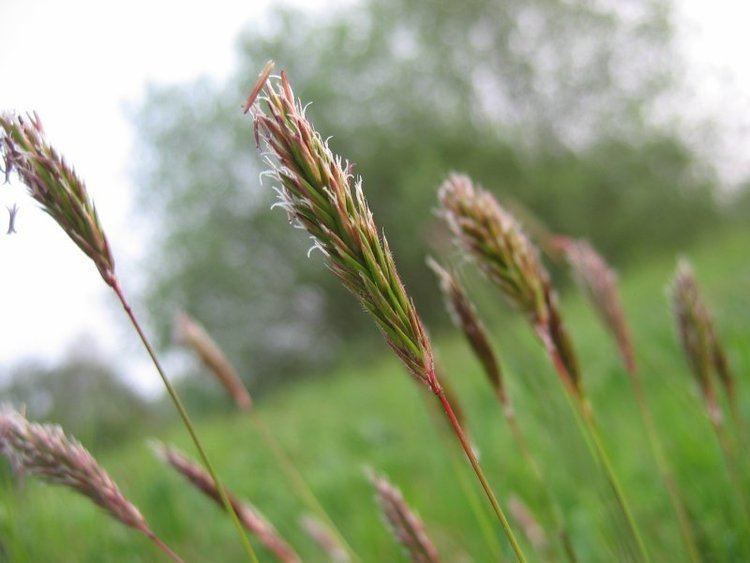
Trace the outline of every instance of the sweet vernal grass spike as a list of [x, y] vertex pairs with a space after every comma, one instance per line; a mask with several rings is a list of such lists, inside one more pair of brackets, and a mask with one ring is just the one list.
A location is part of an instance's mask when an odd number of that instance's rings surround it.
[[529, 321], [555, 362], [556, 367], [566, 385], [579, 396], [583, 396], [582, 383], [577, 359], [560, 314], [555, 293], [551, 285], [548, 274], [541, 262], [537, 250], [529, 240], [514, 217], [504, 209], [490, 193], [477, 186], [465, 175], [451, 174], [440, 187], [439, 194], [443, 215], [459, 246], [473, 258], [479, 267], [492, 282], [499, 286], [509, 303], [521, 312]]
[[66, 436], [61, 428], [55, 425], [32, 423], [12, 407], [5, 405], [0, 408], [0, 452], [7, 457], [16, 471], [33, 475], [48, 483], [67, 487], [86, 497], [123, 525], [143, 533], [174, 561], [182, 560], [155, 535], [140, 512], [123, 494], [109, 475], [76, 439]]
[[671, 287], [673, 310], [682, 346], [691, 368], [707, 403], [711, 409], [718, 409], [712, 374], [715, 375], [723, 389], [733, 415], [739, 418], [739, 409], [734, 375], [730, 368], [724, 347], [718, 337], [712, 314], [702, 296], [692, 267], [687, 260], [681, 259]]
[[509, 398], [505, 388], [503, 376], [500, 364], [492, 347], [486, 329], [475, 308], [455, 274], [443, 267], [433, 258], [428, 257], [427, 263], [437, 277], [444, 301], [454, 323], [462, 332], [482, 365], [485, 373], [492, 387], [503, 406], [508, 406]]
[[185, 312], [180, 312], [176, 315], [174, 331], [176, 341], [191, 349], [225, 389], [239, 409], [244, 410], [249, 409], [252, 405], [252, 397], [232, 364], [221, 349], [200, 323]]
[[[272, 524], [254, 507], [247, 502], [243, 502], [227, 491], [227, 496], [233, 509], [243, 526], [252, 534], [282, 563], [298, 563], [300, 559], [294, 550], [280, 535]], [[163, 461], [184, 477], [187, 481], [217, 504], [220, 508], [225, 509], [220, 492], [211, 476], [200, 466], [175, 448], [155, 441], [150, 444], [156, 455]]]
[[105, 281], [111, 286], [114, 282], [114, 260], [105, 234], [99, 222], [96, 210], [83, 182], [75, 172], [47, 141], [38, 115], [32, 114], [25, 117], [8, 114], [0, 114], [0, 151], [3, 157], [6, 177], [14, 171], [27, 187], [30, 195], [41, 205], [42, 209], [52, 217], [78, 246], [95, 264]]
[[[25, 117], [3, 114], [0, 118], [0, 153], [3, 159], [6, 178], [14, 171], [26, 186], [31, 197], [40, 203], [43, 210], [51, 216], [85, 254], [94, 262], [104, 281], [116, 295], [151, 359], [166, 389], [197, 449], [205, 466], [212, 475], [216, 475], [186, 411], [176, 391], [169, 380], [151, 344], [125, 295], [115, 271], [115, 263], [104, 231], [100, 223], [93, 203], [83, 182], [46, 139], [40, 120], [36, 114]], [[250, 560], [255, 561], [255, 556], [239, 522], [235, 520], [235, 526]]]
[[306, 118], [304, 109], [295, 98], [285, 72], [278, 79], [269, 77], [272, 67], [270, 62], [263, 70], [243, 109], [252, 115], [256, 142], [270, 168], [267, 172], [277, 183], [281, 206], [286, 209], [291, 222], [311, 235], [314, 247], [322, 252], [330, 269], [356, 297], [373, 318], [389, 345], [416, 379], [427, 386], [438, 399], [519, 560], [525, 560], [522, 551], [494, 494], [485, 477], [478, 460], [441, 386], [435, 371], [431, 345], [414, 305], [399, 277], [392, 254], [384, 237], [379, 233], [364, 195], [361, 178], [355, 177], [350, 164], [332, 153], [327, 144]]
[[451, 174], [439, 189], [439, 197], [442, 207], [443, 216], [460, 246], [475, 258], [478, 266], [492, 281], [501, 287], [509, 302], [523, 313], [536, 325], [547, 325], [549, 316], [545, 294], [545, 287], [548, 276], [540, 262], [537, 251], [529, 241], [512, 215], [502, 208], [491, 194], [480, 187], [475, 187], [470, 178], [464, 175]]
[[721, 422], [722, 418], [721, 407], [718, 400], [713, 376], [715, 340], [714, 330], [710, 314], [699, 290], [692, 267], [687, 260], [681, 259], [671, 285], [671, 293], [672, 309], [680, 342], [684, 353], [712, 421]]
[[384, 519], [395, 539], [404, 549], [413, 563], [437, 563], [440, 559], [438, 552], [432, 541], [427, 534], [423, 521], [406, 503], [401, 492], [384, 477], [371, 472], [369, 477], [375, 489], [377, 501]]
[[[742, 467], [738, 459], [738, 451], [732, 438], [728, 433], [720, 403], [715, 390], [714, 377], [718, 378], [727, 390], [727, 384], [722, 378], [729, 376], [728, 371], [717, 374], [717, 366], [721, 366], [726, 360], [721, 349], [717, 352], [718, 341], [710, 312], [701, 295], [692, 266], [686, 259], [680, 259], [670, 288], [673, 312], [683, 350], [703, 399], [708, 416], [718, 440], [729, 476], [742, 508], [746, 526], [750, 529], [750, 503]], [[738, 408], [731, 403], [736, 398], [732, 394], [728, 398], [738, 427], [740, 424]], [[717, 362], [717, 354], [721, 356]]]
[[361, 179], [353, 176], [349, 164], [333, 154], [320, 135], [306, 119], [304, 109], [300, 107], [283, 72], [280, 80], [268, 80], [270, 68], [265, 68], [245, 107], [253, 116], [256, 139], [263, 144], [271, 175], [279, 184], [280, 205], [286, 210], [294, 224], [308, 231], [312, 237], [314, 247], [323, 252], [331, 269], [373, 317], [389, 344], [416, 378], [431, 387], [437, 387], [434, 373], [432, 350], [421, 321], [400, 279], [387, 242], [378, 231], [364, 195]]
[[562, 237], [557, 237], [559, 246], [564, 254], [571, 269], [575, 280], [616, 342], [623, 362], [628, 372], [632, 373], [636, 371], [635, 355], [630, 330], [623, 309], [618, 286], [616, 273], [586, 240], [573, 240]]

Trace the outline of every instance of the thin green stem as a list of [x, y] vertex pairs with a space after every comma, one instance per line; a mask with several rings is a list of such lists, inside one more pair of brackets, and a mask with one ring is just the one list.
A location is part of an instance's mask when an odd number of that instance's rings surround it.
[[318, 515], [328, 526], [331, 531], [354, 560], [360, 559], [319, 501], [310, 487], [265, 423], [252, 406], [248, 411], [252, 422], [266, 445], [273, 455], [300, 497], [307, 504], [309, 509]]
[[582, 419], [585, 425], [584, 438], [587, 434], [591, 441], [587, 440], [590, 448], [593, 444], [593, 451], [601, 466], [634, 538], [642, 560], [648, 562], [650, 558], [636, 521], [600, 435], [591, 406], [583, 395], [583, 391], [576, 386], [565, 365], [546, 327], [536, 325], [535, 330], [561, 379], [567, 396], [572, 407]]
[[589, 405], [582, 400], [579, 401], [582, 415], [584, 421], [587, 425], [594, 445], [608, 480], [623, 512], [630, 528], [635, 538], [641, 555], [644, 561], [649, 561], [650, 559], [637, 523], [615, 471], [613, 465], [604, 445]]
[[507, 399], [505, 403], [501, 402], [503, 412], [517, 446], [522, 456], [531, 470], [543, 494], [545, 503], [551, 515], [566, 556], [570, 563], [577, 563], [577, 558], [558, 503], [555, 500], [552, 491], [532, 453], [524, 434], [521, 429], [511, 405], [507, 404]]
[[635, 369], [628, 369], [637, 404], [644, 422], [648, 440], [658, 468], [677, 518], [683, 540], [691, 561], [698, 563], [702, 561], [688, 513], [686, 504], [670, 466], [657, 432], [652, 413], [645, 394], [640, 377]]
[[443, 390], [438, 386], [434, 391], [440, 401], [444, 411], [483, 489], [498, 519], [519, 563], [525, 563], [526, 559], [513, 531], [488, 482], [470, 443], [463, 430]]
[[121, 303], [125, 311], [148, 353], [161, 378], [170, 397], [182, 420], [193, 442], [206, 469], [215, 483], [219, 492], [225, 508], [229, 514], [242, 540], [244, 548], [250, 560], [254, 563], [258, 563], [258, 559], [233, 507], [230, 502], [225, 490], [212, 466], [185, 408], [175, 389], [169, 380], [158, 359], [154, 350], [142, 329], [117, 280], [111, 281], [111, 286]]
[[708, 414], [720, 445], [728, 475], [738, 497], [746, 526], [750, 529], [750, 507], [738, 464], [736, 453], [725, 425], [716, 412]]

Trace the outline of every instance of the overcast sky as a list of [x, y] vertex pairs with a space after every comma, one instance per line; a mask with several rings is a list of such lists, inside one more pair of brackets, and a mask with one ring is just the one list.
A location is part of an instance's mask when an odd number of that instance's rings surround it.
[[[133, 132], [125, 111], [128, 105], [138, 104], [148, 83], [164, 84], [187, 81], [204, 74], [221, 81], [234, 66], [234, 40], [242, 28], [257, 20], [270, 2], [214, 0], [204, 3], [132, 0], [126, 3], [86, 1], [0, 0], [0, 110], [37, 110], [49, 136], [83, 176], [94, 199], [119, 266], [131, 273], [143, 251], [142, 240], [132, 222], [132, 180], [129, 176]], [[112, 327], [111, 298], [90, 261], [84, 257], [55, 224], [23, 196], [20, 188], [0, 188], [0, 231], [6, 225], [5, 206], [18, 201], [17, 235], [0, 237], [0, 373], [22, 359], [37, 356], [52, 361], [77, 348], [90, 348], [94, 342], [104, 355], [123, 358], [120, 367], [143, 390], [157, 389], [158, 381], [135, 346], [135, 340]], [[696, 115], [719, 114], [728, 132], [714, 145], [726, 151], [729, 177], [750, 171], [750, 143], [744, 137], [747, 120], [737, 116], [746, 109], [750, 93], [750, 36], [745, 28], [750, 14], [750, 4], [733, 1], [678, 0], [679, 44], [689, 62], [689, 88], [685, 95], [686, 110]]]

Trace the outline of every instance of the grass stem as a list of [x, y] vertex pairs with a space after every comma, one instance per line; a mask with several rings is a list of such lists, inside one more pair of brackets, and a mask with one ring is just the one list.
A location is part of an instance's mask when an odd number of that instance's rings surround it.
[[315, 495], [311, 488], [273, 434], [254, 408], [250, 408], [248, 412], [252, 422], [267, 447], [270, 451], [298, 494], [312, 512], [317, 514], [328, 526], [330, 530], [337, 538], [353, 560], [360, 559]]
[[574, 384], [556, 347], [545, 327], [537, 326], [535, 330], [561, 379], [571, 405], [584, 422], [588, 437], [589, 446], [593, 446], [593, 452], [598, 460], [631, 532], [634, 538], [642, 560], [648, 562], [650, 558], [635, 518], [620, 483], [600, 435], [591, 406], [583, 394]]
[[178, 555], [162, 540], [153, 532], [149, 530], [143, 531], [151, 541], [168, 557], [173, 561], [177, 563], [184, 563], [182, 558]]
[[644, 425], [651, 449], [677, 519], [681, 534], [690, 559], [694, 563], [702, 561], [695, 536], [688, 513], [687, 506], [666, 456], [663, 446], [657, 432], [652, 413], [645, 394], [640, 376], [634, 367], [628, 369], [636, 400]]
[[129, 303], [126, 298], [118, 281], [114, 279], [111, 283], [111, 287], [117, 296], [150, 357], [161, 378], [170, 397], [182, 420], [194, 444], [205, 467], [214, 481], [220, 493], [224, 506], [230, 515], [239, 534], [248, 557], [253, 563], [258, 563], [258, 559], [228, 498], [224, 487], [219, 480], [197, 434], [186, 410], [180, 398], [163, 369], [149, 340], [142, 329]]
[[519, 563], [525, 563], [526, 559], [513, 531], [488, 482], [470, 443], [463, 430], [442, 388], [438, 387], [435, 392], [456, 435], [495, 513], [512, 548]]

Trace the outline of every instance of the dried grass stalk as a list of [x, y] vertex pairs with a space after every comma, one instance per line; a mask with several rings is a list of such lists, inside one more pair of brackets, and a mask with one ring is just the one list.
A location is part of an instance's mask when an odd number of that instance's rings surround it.
[[310, 515], [304, 515], [299, 522], [300, 526], [305, 532], [321, 549], [329, 558], [333, 563], [348, 563], [350, 560], [347, 549], [341, 543], [329, 527], [320, 520]]
[[404, 500], [401, 492], [384, 477], [371, 473], [370, 478], [376, 492], [376, 497], [383, 516], [396, 541], [405, 549], [411, 560], [415, 563], [437, 563], [440, 558], [437, 550], [427, 534], [422, 520], [411, 509]]
[[151, 530], [142, 514], [122, 493], [109, 475], [77, 440], [67, 436], [59, 426], [29, 422], [21, 413], [9, 406], [0, 406], [0, 452], [7, 457], [17, 471], [33, 475], [51, 484], [67, 487], [86, 497], [117, 521], [146, 535], [174, 560], [181, 560]]
[[245, 410], [252, 406], [252, 400], [248, 391], [234, 367], [223, 352], [200, 323], [185, 312], [179, 312], [175, 320], [175, 336], [177, 341], [193, 350], [203, 363], [230, 395], [238, 408]]
[[[256, 536], [261, 543], [280, 561], [284, 563], [295, 563], [301, 561], [294, 550], [280, 535], [274, 527], [257, 509], [247, 502], [243, 502], [230, 493], [226, 491], [227, 498], [239, 520], [247, 531]], [[152, 442], [152, 446], [157, 456], [183, 476], [190, 483], [224, 509], [222, 498], [214, 480], [203, 468], [173, 447], [157, 442]]]
[[590, 302], [602, 321], [614, 338], [624, 364], [629, 373], [633, 374], [636, 370], [635, 354], [630, 331], [623, 309], [617, 282], [617, 276], [615, 272], [587, 241], [581, 240], [574, 240], [558, 237], [562, 241], [560, 245], [570, 266], [577, 284]]

